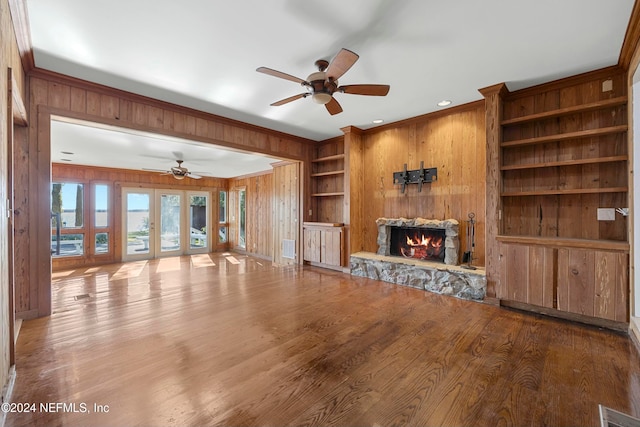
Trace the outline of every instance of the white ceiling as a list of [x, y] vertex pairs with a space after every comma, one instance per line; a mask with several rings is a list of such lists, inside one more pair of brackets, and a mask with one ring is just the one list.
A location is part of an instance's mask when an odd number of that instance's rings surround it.
[[[353, 125], [367, 130], [377, 118], [387, 123], [437, 111], [437, 102], [450, 98], [454, 106], [481, 99], [478, 89], [503, 82], [512, 90], [616, 64], [634, 0], [456, 0], [446, 1], [424, 0], [250, 0], [228, 1], [200, 0], [121, 0], [99, 1], [75, 0], [27, 0], [36, 66], [109, 86], [315, 140], [341, 135], [340, 128]], [[270, 103], [305, 91], [296, 83], [255, 72], [262, 65], [305, 79], [314, 70], [315, 59], [331, 59], [343, 46], [361, 55], [355, 65], [340, 79], [340, 84], [388, 84], [392, 87], [387, 97], [372, 97], [344, 94], [335, 94], [345, 112], [334, 116], [308, 98], [273, 108]]]

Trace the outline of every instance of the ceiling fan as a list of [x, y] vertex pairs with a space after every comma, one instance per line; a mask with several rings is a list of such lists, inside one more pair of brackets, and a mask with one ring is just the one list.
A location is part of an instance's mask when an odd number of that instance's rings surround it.
[[187, 168], [182, 166], [183, 160], [175, 160], [178, 164], [177, 166], [171, 167], [171, 169], [167, 171], [156, 169], [147, 169], [143, 168], [143, 170], [151, 171], [162, 172], [162, 175], [172, 175], [175, 179], [180, 180], [185, 179], [183, 178], [187, 177], [195, 179], [199, 179], [203, 177], [201, 176], [189, 171]]
[[307, 92], [292, 96], [270, 104], [272, 106], [280, 106], [298, 99], [310, 96], [316, 103], [323, 104], [331, 115], [338, 114], [344, 110], [333, 96], [335, 92], [372, 96], [386, 96], [390, 88], [389, 85], [368, 84], [338, 85], [338, 79], [352, 67], [359, 57], [355, 52], [342, 48], [331, 62], [321, 59], [314, 62], [319, 71], [310, 74], [306, 80], [275, 70], [265, 67], [259, 67], [256, 71], [276, 77], [296, 82], [307, 88]]

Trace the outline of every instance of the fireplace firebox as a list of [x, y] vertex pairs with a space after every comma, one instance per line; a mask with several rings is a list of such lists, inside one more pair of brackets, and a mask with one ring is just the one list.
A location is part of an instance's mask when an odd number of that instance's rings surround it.
[[429, 261], [444, 262], [445, 254], [445, 239], [446, 237], [444, 229], [435, 229], [408, 227], [391, 227], [391, 231], [389, 251], [390, 255]]
[[459, 223], [454, 219], [443, 220], [418, 218], [377, 218], [376, 223], [378, 230], [377, 242], [379, 246], [377, 254], [387, 256], [398, 256], [431, 262], [442, 262], [447, 265], [458, 265], [459, 242], [458, 235]]

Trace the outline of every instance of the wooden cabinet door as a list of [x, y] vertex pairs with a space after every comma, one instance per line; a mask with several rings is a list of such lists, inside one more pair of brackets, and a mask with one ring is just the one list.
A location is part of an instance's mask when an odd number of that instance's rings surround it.
[[320, 249], [321, 253], [320, 257], [322, 261], [321, 262], [329, 265], [338, 266], [342, 265], [342, 233], [340, 229], [335, 230], [323, 230], [321, 233], [321, 242]]
[[499, 298], [549, 308], [554, 308], [554, 298], [553, 294], [554, 284], [554, 250], [543, 246], [500, 243], [500, 275]]
[[628, 321], [628, 254], [620, 252], [611, 252], [587, 249], [564, 249], [558, 249], [558, 276], [557, 281], [558, 309], [569, 312], [611, 320], [624, 322]]
[[303, 260], [311, 262], [321, 262], [321, 231], [318, 229], [313, 229], [305, 228], [303, 232], [303, 240], [304, 246], [303, 253]]

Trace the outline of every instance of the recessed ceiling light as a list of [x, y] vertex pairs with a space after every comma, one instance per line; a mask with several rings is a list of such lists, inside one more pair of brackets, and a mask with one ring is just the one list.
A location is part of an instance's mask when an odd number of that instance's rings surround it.
[[372, 123], [377, 124], [383, 123], [385, 121], [381, 119], [376, 119], [372, 121]]
[[75, 153], [66, 151], [61, 151], [61, 154], [69, 155], [73, 155]]
[[437, 105], [441, 107], [444, 107], [449, 105], [453, 102], [450, 100], [443, 100], [437, 103]]

